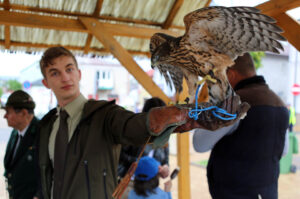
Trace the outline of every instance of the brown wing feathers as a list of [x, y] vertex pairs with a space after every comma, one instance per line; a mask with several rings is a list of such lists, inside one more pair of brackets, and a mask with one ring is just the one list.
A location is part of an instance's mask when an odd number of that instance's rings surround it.
[[[185, 34], [181, 37], [174, 37], [160, 33], [153, 35], [150, 42], [151, 61], [153, 67], [157, 67], [165, 78], [168, 85], [170, 85], [172, 81], [177, 92], [182, 91], [182, 79], [184, 76], [191, 85], [197, 76], [204, 76], [215, 69], [219, 70], [220, 74], [226, 73], [223, 71], [231, 65], [236, 57], [250, 51], [269, 51], [279, 53], [279, 49], [284, 50], [279, 41], [287, 40], [279, 34], [284, 30], [275, 25], [276, 20], [270, 17], [260, 13], [258, 9], [251, 7], [207, 7], [191, 12], [184, 17], [184, 21], [186, 28]], [[216, 79], [220, 81], [218, 85], [214, 85], [213, 93], [215, 98], [222, 98], [220, 92], [225, 92], [228, 84], [226, 78], [219, 76], [215, 73]], [[193, 91], [194, 88], [188, 88]]]

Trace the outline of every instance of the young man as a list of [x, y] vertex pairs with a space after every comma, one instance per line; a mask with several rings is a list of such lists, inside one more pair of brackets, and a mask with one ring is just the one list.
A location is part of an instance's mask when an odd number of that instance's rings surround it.
[[30, 95], [23, 91], [19, 90], [14, 92], [10, 95], [4, 108], [5, 108], [6, 113], [3, 117], [7, 120], [8, 126], [14, 128], [11, 134], [6, 150], [4, 161], [4, 165], [5, 171], [4, 175], [7, 181], [7, 187], [10, 198], [21, 199], [34, 199], [38, 190], [38, 180], [36, 162], [36, 145], [38, 134], [38, 119], [34, 115], [35, 104]]
[[253, 62], [249, 52], [235, 60], [235, 65], [228, 69], [227, 74], [230, 84], [241, 98], [242, 101], [248, 102], [251, 106], [245, 118], [231, 127], [226, 127], [215, 132], [205, 132], [202, 130], [197, 130], [193, 138], [194, 146], [197, 152], [204, 152], [212, 148], [207, 169], [207, 176], [211, 195], [213, 199], [256, 199], [260, 198], [267, 199], [278, 199], [278, 193], [279, 162], [282, 155], [285, 144], [285, 136], [287, 131], [289, 118], [287, 109], [282, 101], [268, 86], [262, 76], [257, 76]]
[[[81, 78], [81, 72], [78, 68], [77, 62], [73, 54], [63, 47], [53, 47], [45, 51], [40, 62], [41, 71], [44, 77], [43, 84], [54, 92], [58, 102], [58, 107], [47, 114], [41, 121], [41, 127], [39, 147], [39, 163], [41, 178], [42, 192], [45, 199], [71, 199], [94, 198], [101, 199], [112, 198], [112, 194], [117, 184], [117, 169], [121, 144], [140, 145], [144, 144], [151, 135], [155, 136], [172, 131], [178, 127], [185, 131], [195, 128], [211, 128], [217, 126], [204, 120], [206, 116], [197, 121], [194, 121], [188, 118], [188, 109], [183, 109], [175, 107], [169, 107], [159, 108], [148, 113], [135, 114], [122, 108], [114, 104], [114, 101], [87, 101], [80, 92], [79, 86], [79, 82]], [[232, 104], [235, 108], [240, 105]]]

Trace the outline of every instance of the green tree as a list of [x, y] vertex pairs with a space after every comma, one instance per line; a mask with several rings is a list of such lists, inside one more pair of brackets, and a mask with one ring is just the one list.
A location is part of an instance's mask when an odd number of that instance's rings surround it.
[[6, 86], [8, 90], [13, 91], [22, 89], [22, 84], [16, 80], [9, 80], [6, 82]]
[[262, 57], [266, 56], [265, 55], [265, 53], [263, 52], [250, 52], [251, 57], [252, 56], [256, 70], [257, 70], [257, 69], [262, 67]]
[[3, 90], [0, 86], [0, 97], [1, 97], [3, 93]]

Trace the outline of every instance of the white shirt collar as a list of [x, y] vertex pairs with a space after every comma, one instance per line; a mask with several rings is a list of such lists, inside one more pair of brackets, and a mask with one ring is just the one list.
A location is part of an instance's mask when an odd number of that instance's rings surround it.
[[22, 131], [16, 130], [18, 131], [18, 135], [24, 137], [25, 134], [29, 126], [28, 124], [26, 127], [26, 129], [25, 127]]

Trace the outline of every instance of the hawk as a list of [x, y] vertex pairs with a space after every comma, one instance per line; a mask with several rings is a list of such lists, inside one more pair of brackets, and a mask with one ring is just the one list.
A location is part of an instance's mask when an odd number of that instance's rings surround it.
[[283, 50], [283, 46], [278, 42], [287, 40], [279, 34], [284, 30], [275, 25], [276, 21], [270, 17], [260, 13], [260, 10], [253, 7], [225, 7], [217, 6], [215, 7], [208, 7], [196, 10], [188, 14], [184, 17], [185, 31], [184, 35], [179, 37], [175, 37], [161, 33], [157, 33], [152, 36], [150, 42], [151, 64], [152, 68], [157, 67], [160, 72], [164, 77], [168, 85], [172, 88], [172, 82], [177, 93], [182, 92], [182, 82], [184, 77], [187, 81], [190, 98], [193, 102], [195, 95], [199, 76], [204, 77], [210, 77], [217, 81], [206, 80], [209, 91], [209, 101], [214, 104], [218, 104], [234, 93], [227, 79], [226, 73], [226, 69], [234, 64], [235, 59], [246, 52], [253, 51], [270, 51], [275, 53], [279, 53], [279, 49]]

